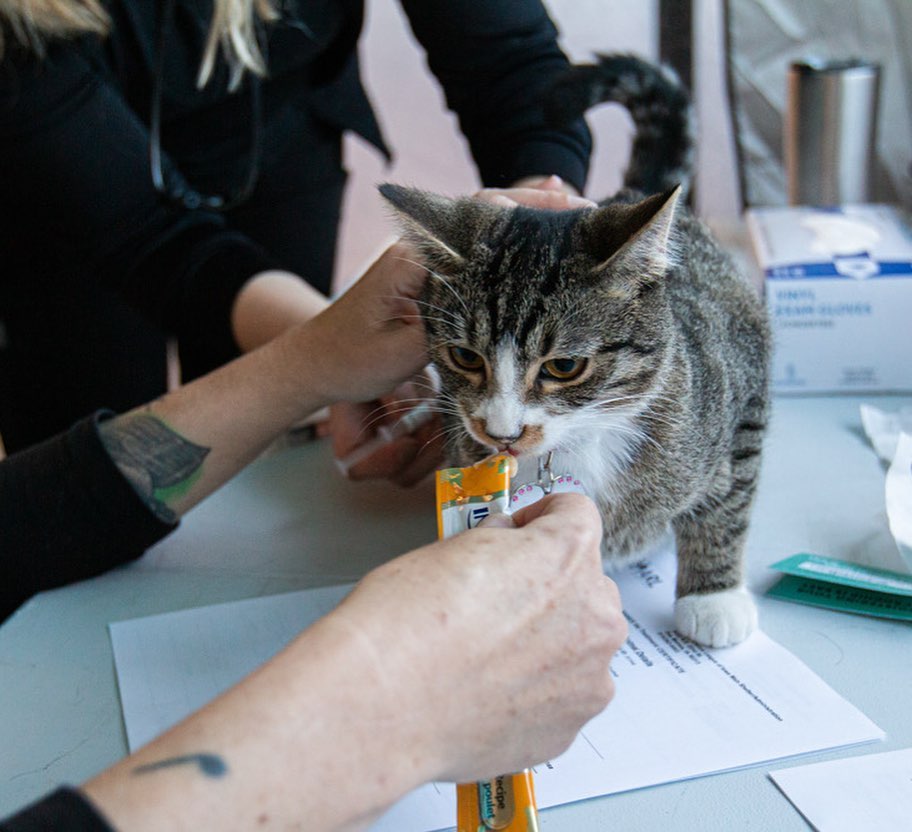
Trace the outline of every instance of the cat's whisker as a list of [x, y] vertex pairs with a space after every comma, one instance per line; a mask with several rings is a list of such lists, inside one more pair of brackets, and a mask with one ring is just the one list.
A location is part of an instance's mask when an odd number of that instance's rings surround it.
[[626, 402], [641, 400], [642, 396], [639, 394], [628, 394], [630, 395], [617, 396], [607, 399], [600, 400], [589, 404], [587, 408], [603, 408], [617, 405], [621, 403]]
[[[438, 305], [419, 299], [414, 299], [413, 302], [420, 306], [422, 306], [434, 311], [438, 311], [447, 315], [457, 324], [462, 324], [463, 320], [455, 313]], [[400, 299], [406, 300], [404, 297]]]
[[[461, 419], [462, 413], [456, 406], [448, 406], [437, 403], [432, 403], [427, 407], [430, 411], [436, 414], [453, 416]], [[407, 407], [393, 412], [410, 412], [413, 408]]]
[[655, 417], [656, 420], [662, 420], [672, 424], [679, 419], [678, 414], [659, 410], [654, 402], [645, 402], [643, 407], [639, 411], [638, 416], [642, 418], [650, 415]]
[[440, 414], [461, 417], [461, 412], [454, 406], [449, 406], [444, 402], [434, 399], [419, 397], [398, 399], [394, 405], [381, 405], [365, 417], [362, 428], [362, 434], [390, 416], [396, 416], [409, 413], [417, 406], [426, 405], [432, 412]]
[[365, 434], [376, 425], [382, 422], [391, 412], [385, 408], [380, 408], [381, 412], [369, 419], [366, 417], [363, 423], [361, 433]]
[[644, 432], [631, 427], [622, 426], [617, 424], [604, 424], [596, 423], [592, 426], [597, 430], [604, 433], [619, 436], [631, 437], [636, 440], [642, 440], [648, 437]]
[[451, 322], [444, 319], [417, 314], [401, 314], [377, 319], [373, 323], [382, 324], [405, 320], [417, 320], [422, 322], [429, 321], [435, 321], [445, 326], [452, 326]]
[[366, 426], [368, 428], [388, 417], [401, 415], [409, 413], [414, 409], [414, 406], [407, 404], [403, 404], [400, 406], [384, 406], [383, 412], [370, 421]]
[[439, 412], [443, 412], [458, 416], [462, 416], [463, 412], [461, 408], [459, 407], [457, 402], [448, 400], [443, 400], [436, 403], [436, 408]]
[[647, 410], [640, 417], [643, 421], [647, 421], [653, 424], [658, 424], [670, 428], [675, 429], [681, 426], [684, 422], [679, 418], [673, 418], [665, 417]]
[[447, 277], [430, 268], [425, 264], [406, 258], [400, 257], [399, 260], [425, 269], [431, 277], [435, 278], [439, 283], [448, 289], [462, 306], [467, 315], [471, 318], [471, 314], [465, 302], [452, 285]]
[[682, 406], [680, 399], [675, 398], [668, 394], [657, 391], [650, 394], [648, 401], [650, 406], [662, 404], [676, 411], [680, 411]]
[[[655, 412], [649, 405], [636, 415], [636, 419], [655, 424], [660, 424], [672, 428], [677, 428], [682, 424], [682, 420], [677, 417], [666, 416]], [[600, 403], [599, 407], [604, 408], [598, 416], [607, 415], [604, 410], [611, 410], [604, 407], [604, 403]]]
[[451, 409], [443, 410], [439, 411], [442, 416], [447, 416], [452, 417], [454, 422], [460, 422], [462, 419], [462, 414], [456, 407]]
[[424, 405], [431, 407], [436, 403], [436, 399], [433, 397], [416, 396], [412, 397], [397, 398], [396, 402], [400, 404], [414, 404], [415, 406]]
[[461, 418], [464, 414], [463, 410], [456, 399], [453, 396], [441, 395], [435, 401], [441, 410], [460, 417]]
[[397, 320], [418, 320], [423, 322], [428, 321], [436, 322], [442, 325], [451, 325], [451, 322], [443, 318], [421, 314], [413, 314], [411, 315], [399, 315], [385, 319], [381, 322], [387, 323]]
[[586, 423], [599, 431], [616, 435], [630, 437], [634, 440], [631, 446], [631, 453], [638, 443], [644, 443], [651, 444], [659, 450], [664, 452], [664, 447], [651, 433], [635, 425], [620, 423], [614, 420], [607, 422], [594, 414], [581, 417]]
[[396, 397], [394, 401], [397, 404], [407, 403], [421, 404], [427, 403], [429, 404], [433, 403], [433, 397], [413, 396], [409, 397]]
[[388, 411], [386, 407], [381, 404], [374, 408], [362, 418], [358, 438], [364, 437], [374, 425], [383, 419], [387, 415]]
[[[641, 413], [641, 418], [648, 419], [653, 422], [657, 422], [674, 428], [684, 423], [683, 415], [680, 411], [679, 404], [669, 397], [664, 395], [656, 395], [650, 401], [647, 406]], [[656, 407], [663, 404], [667, 405], [669, 409], [664, 412], [659, 412]]]
[[413, 381], [412, 385], [416, 390], [427, 391], [431, 394], [428, 398], [438, 398], [440, 395], [440, 391], [432, 384], [428, 382]]
[[468, 436], [467, 432], [459, 425], [451, 425], [441, 429], [428, 439], [422, 446], [419, 452], [423, 451], [434, 442], [444, 437], [461, 435]]
[[[466, 327], [465, 319], [450, 310], [444, 308], [427, 302], [417, 300], [413, 302], [422, 307], [426, 308], [427, 312], [419, 310], [419, 316], [425, 319], [437, 322], [443, 327], [450, 328], [459, 332], [463, 332]], [[441, 316], [430, 314], [435, 312], [439, 312]]]
[[463, 435], [467, 436], [468, 434], [463, 425], [458, 422], [454, 422], [451, 424], [442, 426], [431, 438], [434, 439], [448, 435]]
[[[458, 315], [452, 311], [418, 298], [407, 297], [400, 295], [383, 295], [383, 299], [388, 300], [399, 301], [407, 305], [413, 304], [420, 307], [425, 307], [448, 317], [449, 320], [434, 317], [433, 320], [437, 320], [444, 324], [452, 326], [458, 329], [464, 327], [464, 320]], [[399, 314], [385, 320], [395, 320], [405, 318], [426, 317], [420, 313], [416, 315]]]

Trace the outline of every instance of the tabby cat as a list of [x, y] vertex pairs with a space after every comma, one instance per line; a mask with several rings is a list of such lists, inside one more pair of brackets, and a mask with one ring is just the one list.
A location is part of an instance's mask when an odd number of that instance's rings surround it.
[[604, 555], [617, 563], [674, 529], [678, 558], [675, 621], [680, 634], [714, 647], [742, 641], [756, 626], [756, 607], [743, 587], [743, 550], [767, 417], [769, 333], [763, 305], [728, 257], [682, 203], [682, 186], [691, 152], [688, 97], [666, 72], [632, 56], [605, 56], [598, 65], [575, 67], [557, 88], [550, 109], [555, 117], [575, 117], [597, 101], [617, 101], [629, 108], [637, 129], [624, 189], [597, 208], [557, 212], [495, 205], [468, 198], [453, 199], [392, 185], [380, 187], [431, 274], [421, 306], [432, 354], [442, 382], [440, 397], [454, 463], [466, 465], [500, 449], [520, 457], [520, 478], [533, 479], [539, 457], [552, 450], [554, 472], [570, 472], [584, 482], [604, 516]]

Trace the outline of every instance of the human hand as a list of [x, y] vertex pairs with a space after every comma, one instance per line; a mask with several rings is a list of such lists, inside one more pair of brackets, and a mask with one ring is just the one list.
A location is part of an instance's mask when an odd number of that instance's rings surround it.
[[[197, 713], [82, 786], [91, 801], [118, 829], [159, 830], [165, 818], [179, 818], [181, 828], [247, 828], [265, 820], [287, 829], [306, 823], [318, 829], [362, 829], [410, 790], [433, 779], [474, 781], [516, 771], [562, 753], [585, 722], [607, 705], [614, 692], [608, 663], [627, 635], [616, 586], [600, 572], [600, 520], [594, 505], [581, 495], [561, 494], [546, 498], [508, 518], [495, 518], [478, 528], [393, 560], [368, 575], [338, 608], [309, 627], [276, 656]], [[194, 764], [202, 751], [221, 766], [217, 777]]]
[[[330, 408], [329, 428], [337, 465], [345, 476], [353, 480], [384, 478], [404, 487], [414, 485], [439, 466], [443, 458], [444, 435], [434, 399], [436, 392], [426, 374], [422, 373], [415, 379], [400, 386], [390, 394], [370, 402], [358, 403], [342, 402]], [[393, 437], [384, 442], [380, 432], [394, 428], [407, 414], [424, 413], [423, 420], [411, 426], [406, 434]]]
[[472, 781], [518, 770], [557, 756], [568, 746], [582, 726], [610, 702], [614, 689], [608, 663], [627, 635], [616, 585], [602, 573], [600, 556], [601, 522], [593, 503], [580, 495], [559, 493], [517, 512], [511, 521], [503, 518], [401, 557], [372, 572], [338, 610], [370, 645], [369, 654], [384, 657], [373, 669], [382, 675], [381, 688], [395, 688], [399, 712], [408, 715], [401, 740], [412, 759], [423, 753], [429, 761], [427, 775], [435, 780]]
[[489, 188], [483, 189], [476, 194], [476, 199], [511, 208], [517, 205], [552, 210], [565, 210], [596, 207], [595, 203], [578, 195], [574, 188], [566, 183], [557, 175], [528, 177], [519, 180], [507, 189]]
[[423, 327], [416, 302], [426, 280], [426, 271], [410, 248], [402, 243], [396, 243], [386, 250], [361, 278], [333, 303], [299, 331], [301, 351], [317, 372], [322, 396], [329, 401], [369, 401], [389, 392], [416, 373], [428, 363]]

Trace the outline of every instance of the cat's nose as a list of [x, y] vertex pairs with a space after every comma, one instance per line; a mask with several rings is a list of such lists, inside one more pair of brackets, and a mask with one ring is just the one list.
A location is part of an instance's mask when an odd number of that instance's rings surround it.
[[490, 439], [492, 440], [497, 444], [506, 446], [519, 441], [525, 432], [525, 426], [522, 426], [517, 433], [509, 435], [501, 435], [493, 433], [489, 430], [485, 430]]

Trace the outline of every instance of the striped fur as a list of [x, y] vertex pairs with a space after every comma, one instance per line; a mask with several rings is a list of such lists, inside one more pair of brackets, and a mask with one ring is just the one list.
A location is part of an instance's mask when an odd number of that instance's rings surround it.
[[[680, 203], [680, 189], [645, 197], [627, 190], [593, 210], [550, 212], [495, 206], [470, 199], [456, 200], [387, 184], [380, 189], [397, 210], [406, 236], [416, 245], [431, 274], [421, 306], [430, 346], [443, 385], [440, 400], [454, 461], [464, 464], [506, 447], [520, 456], [520, 477], [533, 475], [540, 454], [554, 452], [556, 470], [568, 470], [586, 482], [601, 511], [605, 527], [604, 552], [610, 562], [620, 562], [674, 528], [678, 547], [677, 625], [684, 635], [715, 646], [737, 642], [749, 633], [757, 619], [752, 602], [743, 590], [743, 552], [766, 422], [769, 337], [763, 304], [701, 224]], [[548, 374], [547, 367], [584, 367], [578, 376], [562, 382]], [[482, 366], [466, 370], [466, 357]]]
[[687, 94], [673, 70], [666, 66], [658, 67], [632, 55], [601, 55], [595, 64], [574, 66], [555, 82], [545, 104], [546, 117], [553, 123], [559, 125], [580, 117], [590, 108], [601, 103], [615, 102], [627, 108], [635, 124], [635, 134], [629, 163], [624, 182], [626, 188], [648, 194], [666, 191], [678, 185], [682, 186], [685, 198], [689, 192], [692, 169], [693, 143], [692, 112]]

